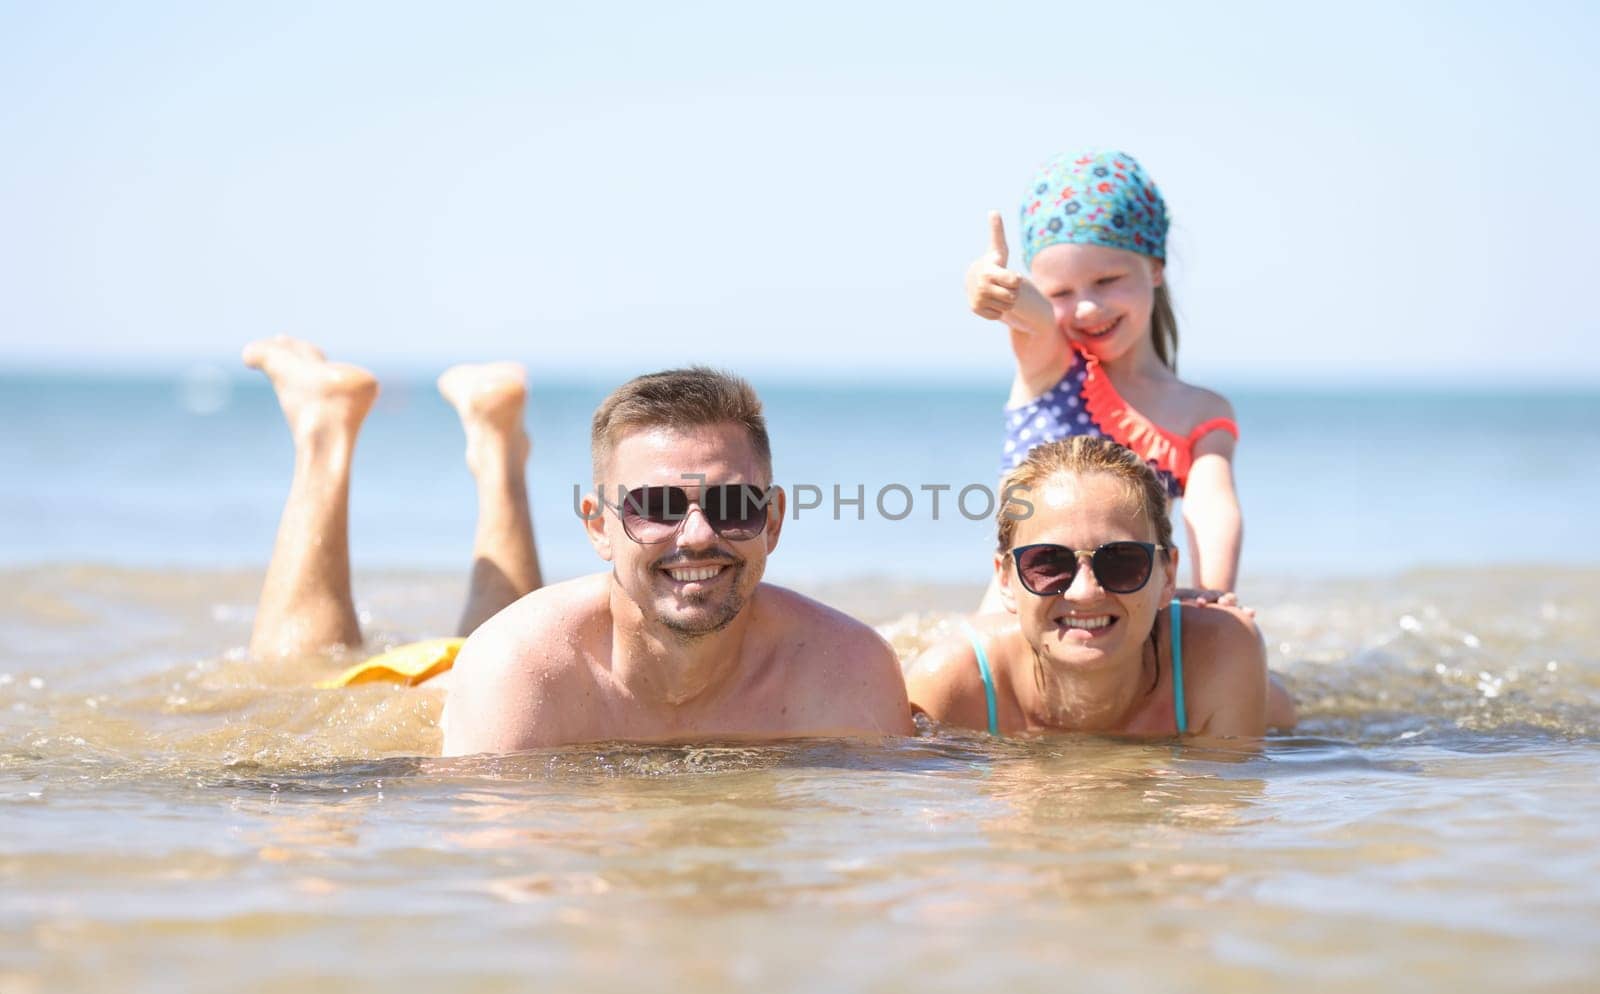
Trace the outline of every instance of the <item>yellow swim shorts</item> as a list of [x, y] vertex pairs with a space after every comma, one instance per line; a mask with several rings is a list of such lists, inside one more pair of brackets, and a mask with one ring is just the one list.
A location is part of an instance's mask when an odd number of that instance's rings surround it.
[[451, 669], [465, 638], [453, 637], [421, 641], [402, 645], [375, 656], [347, 669], [335, 677], [316, 683], [318, 689], [330, 689], [374, 682], [386, 682], [415, 686]]

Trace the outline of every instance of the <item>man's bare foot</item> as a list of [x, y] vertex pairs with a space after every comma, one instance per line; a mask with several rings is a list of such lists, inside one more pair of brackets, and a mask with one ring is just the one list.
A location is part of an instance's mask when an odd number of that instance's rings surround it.
[[508, 465], [520, 468], [527, 460], [530, 444], [523, 422], [526, 393], [526, 373], [521, 363], [499, 362], [456, 365], [445, 371], [437, 380], [438, 390], [458, 413], [467, 439], [466, 460], [474, 476]]
[[350, 364], [329, 362], [318, 348], [308, 342], [282, 335], [249, 343], [243, 351], [243, 361], [249, 367], [262, 370], [270, 379], [297, 446], [325, 439], [353, 438], [378, 394], [378, 382], [370, 372]]
[[378, 383], [370, 373], [352, 365], [329, 362], [314, 345], [280, 335], [252, 343], [242, 352], [245, 365], [262, 370], [270, 379], [291, 432], [295, 450], [294, 471], [263, 586], [251, 641], [251, 652], [260, 659], [362, 643], [351, 591], [348, 532], [350, 466], [359, 427], [378, 394]]
[[512, 361], [451, 366], [437, 381], [440, 392], [458, 413], [466, 439], [466, 461], [475, 480], [478, 499], [478, 516], [474, 534], [471, 580], [458, 631], [465, 636], [511, 602], [543, 585], [534, 541], [525, 472], [531, 445], [523, 421], [527, 389], [524, 367]]

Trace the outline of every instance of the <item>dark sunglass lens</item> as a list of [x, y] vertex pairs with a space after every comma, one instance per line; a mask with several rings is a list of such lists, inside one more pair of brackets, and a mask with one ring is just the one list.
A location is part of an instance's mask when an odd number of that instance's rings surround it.
[[1021, 548], [1017, 554], [1017, 567], [1019, 575], [1026, 587], [1036, 594], [1044, 596], [1057, 594], [1071, 587], [1077, 568], [1077, 558], [1071, 550], [1058, 546], [1040, 545]]
[[661, 510], [658, 518], [665, 523], [669, 523], [675, 526], [688, 516], [690, 507], [690, 500], [685, 490], [681, 487], [671, 486], [659, 488], [663, 491], [661, 502]]
[[683, 488], [664, 486], [634, 488], [627, 493], [622, 503], [621, 514], [626, 529], [637, 541], [650, 541], [659, 539], [674, 530], [687, 514], [689, 502]]
[[1126, 541], [1109, 543], [1100, 547], [1095, 553], [1092, 561], [1095, 574], [1101, 588], [1114, 593], [1132, 593], [1142, 588], [1149, 580], [1152, 569], [1152, 553], [1145, 545], [1135, 542]]
[[703, 492], [701, 506], [709, 524], [719, 535], [732, 540], [747, 540], [764, 530], [767, 520], [767, 494], [762, 488], [747, 484], [731, 484], [705, 488]]

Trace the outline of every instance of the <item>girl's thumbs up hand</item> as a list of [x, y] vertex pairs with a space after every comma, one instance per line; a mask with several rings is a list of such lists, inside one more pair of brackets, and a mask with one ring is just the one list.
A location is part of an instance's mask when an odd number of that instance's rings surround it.
[[990, 241], [988, 249], [968, 267], [965, 283], [969, 307], [981, 317], [992, 320], [1000, 320], [1016, 305], [1022, 277], [1006, 268], [1009, 255], [1003, 221], [999, 211], [991, 211], [989, 215]]

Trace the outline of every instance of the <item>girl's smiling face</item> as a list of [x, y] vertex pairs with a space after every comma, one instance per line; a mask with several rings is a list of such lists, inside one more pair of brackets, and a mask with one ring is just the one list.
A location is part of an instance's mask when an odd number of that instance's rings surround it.
[[1150, 328], [1156, 286], [1161, 286], [1164, 265], [1158, 260], [1127, 250], [1089, 244], [1061, 243], [1046, 247], [1034, 257], [1030, 269], [1035, 287], [1051, 301], [1058, 329], [1077, 345], [1104, 362], [1114, 361], [1142, 347], [1153, 349]]

